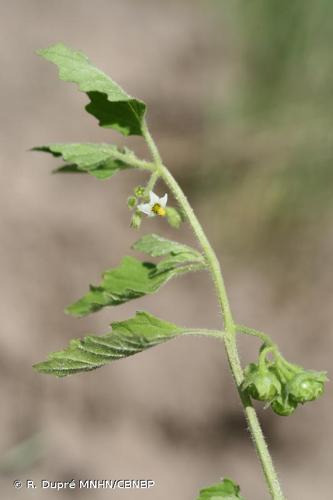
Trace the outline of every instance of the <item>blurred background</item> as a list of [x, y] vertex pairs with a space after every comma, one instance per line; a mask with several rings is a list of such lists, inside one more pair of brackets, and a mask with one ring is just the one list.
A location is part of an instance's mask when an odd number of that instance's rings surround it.
[[[97, 283], [102, 271], [115, 265], [139, 236], [153, 231], [191, 244], [190, 228], [170, 229], [164, 220], [145, 221], [139, 234], [130, 228], [126, 198], [145, 177], [129, 170], [105, 183], [88, 176], [51, 176], [56, 160], [27, 150], [33, 146], [56, 142], [108, 142], [128, 145], [144, 158], [148, 155], [141, 138], [128, 139], [97, 126], [97, 121], [83, 110], [88, 99], [73, 86], [58, 80], [56, 68], [35, 55], [35, 50], [60, 41], [87, 54], [90, 59], [130, 93], [147, 101], [149, 122], [164, 159], [188, 195], [221, 260], [236, 321], [271, 333], [288, 360], [319, 370], [330, 370], [332, 343], [332, 278], [333, 86], [332, 29], [333, 3], [329, 0], [257, 0], [245, 1], [149, 0], [1, 1], [1, 119], [0, 182], [1, 354], [0, 469], [3, 498], [54, 498], [54, 490], [14, 491], [13, 479], [53, 480], [129, 478], [152, 478], [157, 485], [149, 491], [74, 490], [57, 493], [58, 497], [144, 499], [195, 499], [199, 489], [227, 475], [239, 483], [246, 500], [264, 500], [268, 497], [221, 345], [204, 337], [180, 339], [90, 373], [59, 379], [34, 373], [30, 365], [45, 358], [48, 352], [62, 349], [72, 337], [106, 332], [111, 321], [129, 318], [138, 308], [185, 326], [219, 327], [220, 319], [212, 287], [206, 274], [187, 275], [166, 285], [159, 294], [104, 311], [80, 320], [64, 316], [63, 309], [86, 292], [88, 282]], [[257, 408], [288, 499], [330, 498], [332, 487], [331, 388], [321, 400], [301, 408], [287, 419]], [[243, 364], [255, 359], [259, 345], [255, 339], [239, 339]], [[157, 186], [158, 194], [164, 194], [164, 186]]]

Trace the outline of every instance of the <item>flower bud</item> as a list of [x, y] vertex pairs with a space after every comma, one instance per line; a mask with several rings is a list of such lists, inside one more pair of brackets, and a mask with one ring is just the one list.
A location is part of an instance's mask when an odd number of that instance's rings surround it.
[[167, 207], [166, 210], [166, 214], [167, 220], [170, 225], [171, 226], [178, 229], [180, 226], [182, 222], [182, 216], [180, 212], [176, 208], [172, 207]]
[[146, 190], [145, 186], [139, 185], [134, 188], [134, 192], [135, 196], [139, 197], [143, 197], [145, 194], [145, 190]]
[[252, 363], [245, 368], [244, 373], [245, 378], [242, 385], [242, 389], [247, 392], [248, 395], [254, 399], [262, 401], [271, 401], [281, 393], [281, 383], [273, 372], [268, 367], [264, 368]]
[[133, 209], [136, 205], [137, 201], [136, 197], [132, 196], [129, 196], [127, 200], [127, 204], [129, 209]]
[[295, 400], [298, 403], [304, 404], [306, 402], [315, 400], [323, 393], [324, 389], [324, 383], [328, 380], [325, 372], [320, 372], [309, 370], [296, 374], [294, 377], [287, 385], [286, 389], [291, 399]]
[[135, 211], [133, 215], [131, 220], [130, 227], [134, 229], [139, 229], [141, 225], [142, 219], [142, 215], [139, 211]]

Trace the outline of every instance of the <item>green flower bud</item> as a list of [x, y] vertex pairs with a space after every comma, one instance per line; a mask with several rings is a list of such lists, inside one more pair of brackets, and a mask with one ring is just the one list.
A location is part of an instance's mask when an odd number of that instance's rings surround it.
[[242, 385], [242, 389], [246, 391], [248, 395], [254, 399], [262, 401], [271, 401], [281, 393], [281, 384], [274, 372], [267, 367], [263, 368], [253, 363], [252, 363], [245, 368], [244, 373], [245, 378]]
[[319, 372], [311, 370], [307, 370], [297, 374], [294, 377], [287, 385], [286, 390], [290, 397], [298, 403], [304, 404], [306, 402], [316, 400], [324, 391], [324, 383], [328, 380], [325, 372]]
[[166, 207], [166, 216], [169, 224], [173, 227], [178, 229], [180, 226], [183, 220], [180, 211], [173, 207]]
[[134, 192], [135, 196], [139, 197], [143, 197], [145, 194], [145, 190], [146, 190], [145, 186], [139, 185], [134, 188]]
[[272, 410], [278, 415], [283, 416], [288, 416], [292, 414], [295, 410], [297, 407], [297, 402], [285, 397], [279, 396], [277, 398], [272, 401], [271, 406]]
[[135, 211], [135, 212], [132, 217], [130, 225], [131, 228], [135, 229], [139, 229], [141, 225], [142, 219], [142, 215], [139, 211]]
[[132, 196], [129, 196], [127, 200], [127, 204], [129, 209], [132, 209], [136, 206], [137, 202], [137, 201], [136, 197]]

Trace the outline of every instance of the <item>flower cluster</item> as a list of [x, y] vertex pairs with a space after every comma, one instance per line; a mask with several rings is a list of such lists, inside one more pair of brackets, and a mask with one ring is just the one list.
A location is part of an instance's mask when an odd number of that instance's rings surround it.
[[[148, 195], [150, 200], [148, 201], [146, 192], [146, 188], [143, 186], [137, 186], [134, 190], [134, 196], [130, 196], [127, 201], [128, 206], [130, 210], [135, 209], [131, 222], [131, 227], [137, 229], [140, 227], [142, 218], [142, 213], [149, 217], [153, 217], [157, 215], [164, 217], [167, 215], [167, 210], [166, 206], [168, 197], [167, 193], [162, 197], [157, 196], [154, 192], [150, 191]], [[145, 203], [139, 203], [142, 199]]]
[[[254, 399], [266, 402], [276, 414], [283, 416], [291, 415], [295, 410], [299, 404], [303, 404], [307, 402], [316, 400], [324, 391], [324, 383], [328, 380], [325, 372], [320, 372], [312, 370], [307, 370], [297, 365], [287, 362], [275, 348], [264, 345], [261, 349], [258, 364], [251, 363], [244, 369], [244, 380], [242, 384], [241, 389]], [[274, 360], [270, 362], [267, 358], [268, 352], [273, 352], [274, 356]]]
[[128, 207], [129, 209], [134, 211], [131, 221], [131, 227], [137, 229], [140, 227], [142, 220], [143, 214], [150, 218], [156, 216], [165, 217], [170, 225], [175, 228], [179, 228], [184, 219], [181, 211], [177, 208], [171, 207], [167, 207], [168, 194], [164, 194], [164, 196], [160, 197], [150, 190], [147, 194], [147, 188], [143, 186], [137, 186], [134, 190], [134, 195], [130, 196], [127, 201]]

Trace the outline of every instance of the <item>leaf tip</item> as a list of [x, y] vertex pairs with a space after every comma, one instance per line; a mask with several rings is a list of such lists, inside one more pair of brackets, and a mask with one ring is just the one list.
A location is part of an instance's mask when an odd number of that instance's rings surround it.
[[72, 303], [72, 305], [68, 306], [64, 309], [64, 312], [66, 315], [79, 317], [79, 316], [75, 310]]
[[50, 370], [48, 361], [44, 361], [46, 362], [41, 362], [35, 363], [32, 367], [36, 372], [44, 374], [52, 374], [52, 370]]
[[51, 45], [45, 48], [38, 49], [35, 51], [38, 56], [44, 57], [50, 52], [59, 49], [68, 49], [62, 42], [58, 42], [56, 43]]
[[43, 57], [43, 53], [45, 49], [37, 49], [35, 52], [36, 55]]

